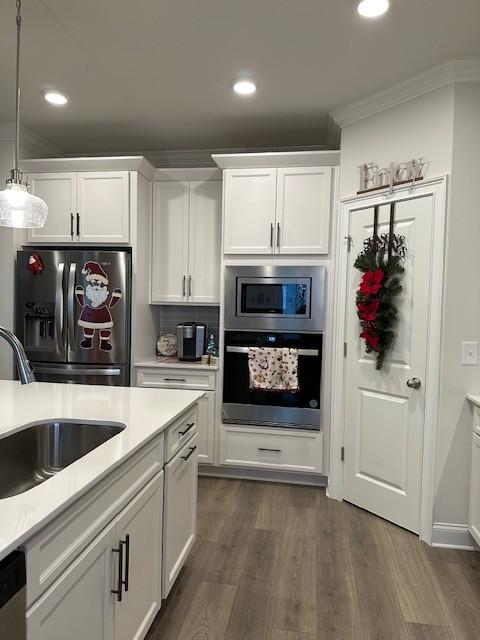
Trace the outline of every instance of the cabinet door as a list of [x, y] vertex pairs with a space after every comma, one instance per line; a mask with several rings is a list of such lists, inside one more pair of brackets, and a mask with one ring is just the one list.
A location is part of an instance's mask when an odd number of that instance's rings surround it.
[[198, 466], [197, 449], [198, 443], [196, 434], [165, 467], [164, 518], [162, 590], [162, 597], [166, 598], [178, 575], [194, 543], [196, 535], [197, 503], [197, 482]]
[[48, 207], [48, 214], [45, 227], [28, 230], [27, 238], [29, 243], [64, 243], [73, 241], [76, 230], [75, 226], [76, 202], [76, 173], [41, 173], [39, 174], [31, 174], [28, 178], [33, 194], [45, 201]]
[[202, 398], [198, 402], [198, 455], [198, 459], [199, 463], [214, 463], [214, 445], [215, 423], [215, 391], [205, 392]]
[[278, 169], [277, 186], [277, 205], [276, 252], [283, 254], [327, 254], [329, 249], [332, 167], [294, 167], [296, 168]]
[[194, 303], [201, 303], [220, 304], [220, 268], [221, 246], [221, 182], [191, 181], [190, 185], [189, 214], [189, 242], [188, 301]]
[[179, 303], [187, 301], [188, 250], [188, 228], [189, 186], [188, 182], [158, 182], [153, 184], [152, 262], [152, 284], [151, 299], [152, 303]]
[[114, 596], [111, 592], [113, 585], [113, 554], [112, 550], [115, 546], [115, 526], [112, 522], [69, 567], [44, 595], [27, 611], [27, 640], [83, 640], [87, 639], [104, 640], [113, 640], [113, 602]]
[[83, 242], [108, 243], [116, 244], [129, 242], [129, 222], [130, 214], [129, 191], [129, 171], [113, 171], [111, 172], [83, 172], [77, 174], [77, 210], [79, 217], [79, 240]]
[[477, 543], [480, 544], [480, 436], [474, 433], [473, 438], [472, 463], [471, 480], [470, 508], [469, 511], [469, 529], [471, 534]]
[[117, 540], [123, 542], [122, 549], [125, 557], [122, 601], [115, 604], [115, 640], [131, 640], [135, 638], [143, 638], [161, 605], [161, 567], [163, 488], [163, 470], [133, 499], [117, 519]]
[[273, 253], [274, 239], [276, 188], [276, 169], [233, 169], [224, 171], [224, 254], [269, 254]]

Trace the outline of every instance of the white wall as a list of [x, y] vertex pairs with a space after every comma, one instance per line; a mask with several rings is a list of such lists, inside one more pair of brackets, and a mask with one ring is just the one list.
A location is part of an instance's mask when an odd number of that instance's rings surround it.
[[480, 340], [480, 252], [478, 246], [480, 234], [479, 178], [480, 122], [480, 84], [457, 84], [455, 90], [453, 144], [453, 162], [450, 186], [450, 201], [447, 232], [445, 279], [444, 322], [440, 419], [438, 432], [437, 495], [435, 506], [435, 522], [466, 523], [468, 505], [472, 423], [471, 409], [465, 398], [466, 393], [478, 393], [480, 389], [480, 366], [461, 366], [461, 344], [463, 340]]
[[478, 155], [480, 147], [480, 84], [455, 84], [432, 92], [345, 127], [342, 131], [340, 189], [341, 197], [354, 195], [359, 187], [359, 164], [372, 161], [383, 167], [394, 161], [402, 161], [423, 156], [428, 162], [427, 177], [449, 174], [449, 202], [447, 216], [447, 226], [442, 364], [434, 516], [436, 522], [463, 524], [467, 523], [471, 445], [472, 417], [464, 394], [480, 392], [480, 367], [461, 366], [461, 341], [466, 340], [480, 340], [480, 289], [478, 282], [480, 271], [480, 253], [477, 248], [480, 235], [480, 210], [478, 204]]

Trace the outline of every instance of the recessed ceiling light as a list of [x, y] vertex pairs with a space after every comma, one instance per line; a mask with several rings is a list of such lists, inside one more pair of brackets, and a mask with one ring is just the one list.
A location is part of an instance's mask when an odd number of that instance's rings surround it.
[[232, 86], [235, 92], [240, 95], [253, 95], [256, 91], [256, 85], [252, 81], [248, 80], [242, 80], [237, 82]]
[[370, 18], [377, 17], [382, 15], [388, 11], [390, 5], [389, 0], [361, 0], [358, 5], [358, 11], [361, 16]]
[[68, 101], [68, 98], [64, 94], [57, 91], [51, 90], [46, 90], [43, 94], [46, 101], [54, 105], [59, 106], [65, 105]]

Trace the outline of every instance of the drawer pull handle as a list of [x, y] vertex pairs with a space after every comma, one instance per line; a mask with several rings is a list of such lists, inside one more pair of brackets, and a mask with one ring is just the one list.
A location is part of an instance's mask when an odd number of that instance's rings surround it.
[[189, 453], [185, 456], [181, 456], [183, 460], [187, 461], [193, 453], [197, 448], [196, 444], [195, 446], [191, 447]]
[[122, 602], [123, 573], [123, 549], [124, 541], [119, 541], [119, 547], [112, 549], [112, 553], [118, 553], [118, 570], [117, 585], [117, 589], [112, 589], [111, 592], [112, 594], [116, 594], [118, 602]]
[[169, 382], [181, 382], [185, 383], [188, 381], [184, 378], [164, 378], [164, 381]]
[[189, 423], [185, 426], [187, 427], [185, 430], [181, 431], [178, 432], [180, 436], [184, 436], [187, 433], [195, 426], [195, 422], [191, 422], [193, 423]]
[[277, 448], [264, 448], [260, 447], [259, 446], [258, 451], [263, 452], [270, 452], [281, 453], [282, 450]]

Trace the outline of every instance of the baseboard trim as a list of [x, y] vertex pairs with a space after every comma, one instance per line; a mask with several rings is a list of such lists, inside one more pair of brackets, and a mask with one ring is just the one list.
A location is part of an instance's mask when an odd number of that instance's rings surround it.
[[327, 487], [327, 476], [314, 474], [310, 474], [292, 473], [280, 471], [257, 469], [240, 468], [229, 466], [212, 466], [199, 464], [199, 475], [202, 476], [226, 478], [252, 480], [294, 484], [324, 487]]
[[470, 533], [467, 524], [457, 524], [437, 522], [433, 524], [432, 533], [432, 546], [438, 547], [467, 550], [479, 550], [478, 546], [475, 542]]

